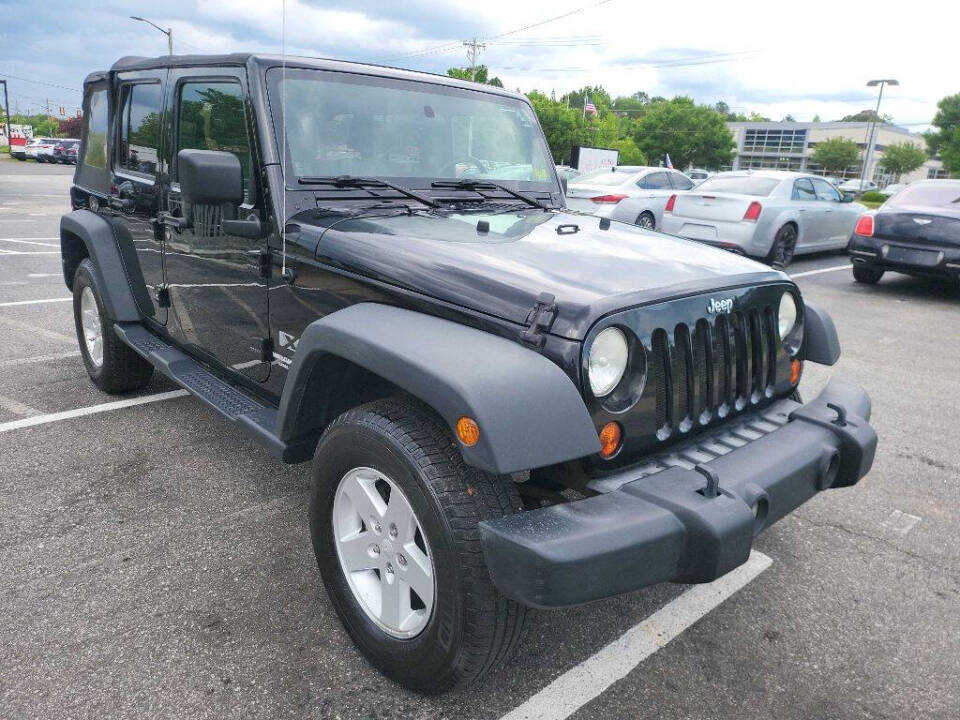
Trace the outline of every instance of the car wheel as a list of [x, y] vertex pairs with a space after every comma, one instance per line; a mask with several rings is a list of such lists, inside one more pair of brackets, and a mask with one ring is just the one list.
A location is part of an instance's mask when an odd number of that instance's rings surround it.
[[797, 239], [797, 230], [795, 226], [788, 224], [780, 228], [776, 234], [769, 254], [766, 259], [768, 264], [784, 267], [788, 266], [792, 260], [795, 252]]
[[644, 210], [638, 217], [635, 223], [638, 227], [649, 229], [655, 229], [655, 219], [652, 213]]
[[19, 161], [24, 161], [26, 160], [25, 156], [19, 156], [19, 155], [15, 158]]
[[85, 259], [80, 263], [73, 280], [73, 300], [75, 324], [83, 362], [91, 379], [98, 388], [112, 394], [132, 391], [145, 385], [152, 376], [153, 366], [141, 357], [118, 338], [113, 331], [113, 323], [106, 315], [99, 286], [90, 259]]
[[862, 265], [853, 265], [852, 270], [855, 281], [859, 283], [870, 284], [877, 284], [882, 277], [885, 271]]
[[427, 409], [408, 401], [392, 399], [377, 401], [345, 412], [328, 427], [319, 443], [314, 457], [310, 518], [312, 540], [321, 576], [336, 612], [361, 652], [384, 674], [414, 691], [432, 694], [475, 680], [509, 657], [518, 645], [526, 609], [498, 593], [492, 583], [484, 562], [477, 525], [481, 521], [521, 511], [522, 505], [512, 481], [483, 473], [467, 465], [447, 427]]

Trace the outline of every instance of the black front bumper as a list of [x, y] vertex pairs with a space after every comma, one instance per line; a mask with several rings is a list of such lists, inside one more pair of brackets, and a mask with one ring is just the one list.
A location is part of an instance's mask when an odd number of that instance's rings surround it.
[[754, 536], [823, 490], [853, 485], [871, 469], [878, 438], [869, 423], [870, 399], [860, 387], [833, 379], [816, 399], [802, 406], [791, 402], [781, 427], [696, 466], [676, 466], [621, 484], [616, 490], [577, 501], [495, 519], [480, 524], [485, 557], [492, 580], [501, 592], [526, 606], [555, 607], [577, 604], [634, 590], [665, 581], [696, 583], [712, 581], [748, 560]]

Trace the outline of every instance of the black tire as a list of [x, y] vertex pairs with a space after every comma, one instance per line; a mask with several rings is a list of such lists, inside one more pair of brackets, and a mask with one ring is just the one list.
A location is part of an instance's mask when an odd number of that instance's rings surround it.
[[656, 226], [654, 215], [648, 211], [643, 211], [638, 217], [635, 223], [638, 226], [647, 229], [654, 230]]
[[766, 258], [767, 264], [774, 265], [784, 268], [788, 266], [794, 257], [798, 235], [797, 228], [793, 225], [788, 223], [780, 228], [776, 234], [771, 249]]
[[[467, 465], [446, 426], [428, 410], [407, 400], [389, 399], [376, 401], [345, 412], [330, 425], [319, 442], [314, 460], [310, 516], [311, 534], [319, 569], [334, 608], [357, 647], [382, 673], [417, 693], [435, 694], [476, 680], [511, 656], [518, 645], [525, 616], [525, 608], [501, 595], [492, 585], [483, 557], [478, 522], [522, 511], [522, 504], [513, 482], [483, 473]], [[369, 617], [350, 588], [338, 558], [333, 527], [334, 498], [342, 478], [353, 468], [369, 467], [395, 481], [415, 513], [430, 549], [436, 585], [432, 614], [419, 634], [407, 639], [394, 638]]]
[[27, 157], [23, 156], [19, 156], [19, 155], [15, 158], [19, 161], [25, 161]]
[[[143, 387], [153, 375], [153, 366], [137, 354], [117, 337], [113, 330], [113, 321], [107, 316], [103, 303], [101, 294], [91, 260], [87, 257], [79, 265], [73, 280], [73, 301], [75, 325], [82, 358], [86, 369], [91, 379], [97, 387], [107, 393], [116, 394], [132, 391]], [[99, 365], [91, 358], [84, 335], [81, 309], [83, 289], [89, 287], [95, 300], [101, 326], [103, 353], [103, 359]]]
[[802, 404], [803, 402], [800, 390], [796, 389], [790, 394], [789, 398], [794, 401]]
[[856, 282], [872, 285], [878, 283], [884, 274], [884, 270], [877, 269], [862, 265], [854, 264], [852, 267], [853, 276]]

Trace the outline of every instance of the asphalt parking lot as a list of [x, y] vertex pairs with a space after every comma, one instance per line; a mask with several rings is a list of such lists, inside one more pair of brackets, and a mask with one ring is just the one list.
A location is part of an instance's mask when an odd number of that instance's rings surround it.
[[[813, 396], [832, 373], [859, 382], [871, 392], [880, 444], [874, 470], [856, 487], [822, 494], [759, 537], [755, 548], [773, 562], [667, 644], [643, 655], [624, 649], [621, 678], [593, 698], [575, 678], [596, 671], [589, 658], [658, 612], [638, 633], [662, 633], [687, 587], [663, 586], [565, 611], [532, 613], [518, 657], [474, 689], [435, 698], [420, 698], [383, 679], [355, 650], [322, 590], [310, 545], [306, 516], [309, 467], [281, 465], [196, 401], [179, 395], [87, 415], [70, 412], [112, 402], [88, 381], [77, 350], [71, 304], [60, 273], [58, 221], [66, 210], [72, 168], [0, 160], [0, 622], [0, 718], [158, 717], [475, 718], [566, 717], [585, 718], [945, 718], [960, 714], [960, 291], [951, 286], [892, 275], [873, 287], [854, 284], [845, 255], [800, 258], [790, 268], [805, 296], [832, 312], [845, 352], [836, 368], [808, 367], [800, 390]], [[158, 377], [138, 395], [145, 398], [177, 389]], [[23, 420], [64, 412], [63, 418], [31, 425]], [[557, 677], [570, 685], [540, 695]]]

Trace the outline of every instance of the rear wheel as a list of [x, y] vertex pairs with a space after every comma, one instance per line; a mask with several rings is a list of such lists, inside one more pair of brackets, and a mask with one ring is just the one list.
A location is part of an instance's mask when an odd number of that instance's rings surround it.
[[852, 268], [853, 276], [856, 282], [867, 284], [876, 284], [882, 277], [885, 271], [862, 265], [858, 265], [854, 264]]
[[788, 266], [792, 260], [795, 252], [798, 235], [796, 227], [790, 224], [780, 228], [776, 233], [772, 247], [766, 259], [768, 264], [784, 267]]
[[513, 653], [519, 640], [526, 609], [501, 595], [493, 586], [483, 559], [478, 522], [520, 511], [522, 506], [513, 483], [468, 467], [447, 428], [427, 410], [411, 402], [393, 399], [378, 401], [347, 411], [331, 424], [322, 437], [315, 454], [310, 512], [311, 534], [320, 572], [333, 604], [348, 633], [368, 660], [386, 675], [414, 691], [433, 694], [478, 679]]
[[83, 361], [91, 380], [102, 390], [109, 393], [122, 393], [140, 388], [150, 380], [154, 368], [118, 338], [113, 331], [113, 322], [106, 314], [91, 261], [88, 257], [80, 263], [73, 280], [75, 325]]
[[635, 223], [638, 227], [649, 229], [655, 229], [655, 219], [652, 213], [644, 210], [638, 217]]

